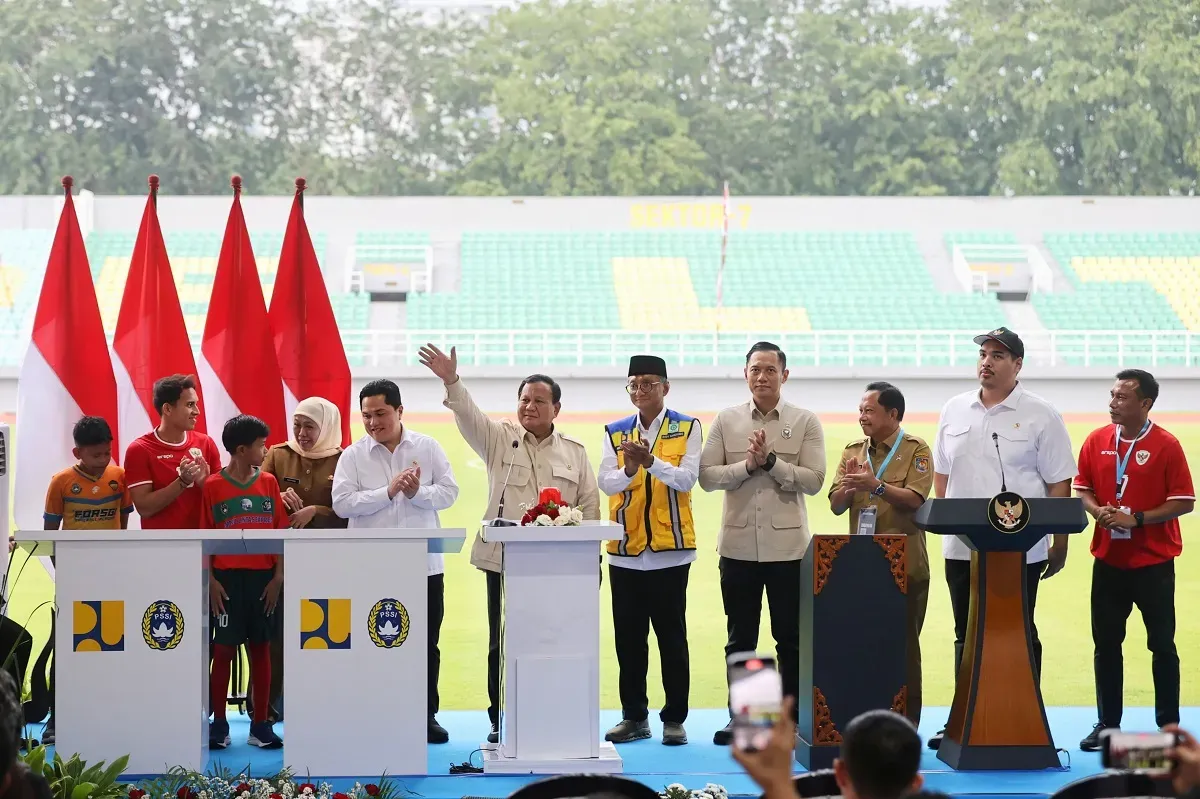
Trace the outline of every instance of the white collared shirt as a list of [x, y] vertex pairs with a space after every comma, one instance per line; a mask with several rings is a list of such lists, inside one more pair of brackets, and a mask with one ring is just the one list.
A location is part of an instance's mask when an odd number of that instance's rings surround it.
[[[656, 457], [647, 471], [666, 486], [680, 492], [690, 492], [698, 479], [702, 440], [701, 425], [697, 423], [692, 425], [687, 442], [686, 452], [678, 468]], [[608, 562], [613, 566], [645, 571], [669, 568], [693, 562], [696, 558], [696, 550], [673, 550], [654, 552], [647, 546], [637, 557], [609, 555]], [[598, 486], [607, 497], [622, 493], [629, 486], [630, 478], [618, 464], [617, 455], [610, 437], [606, 434], [602, 446], [603, 456], [599, 467]], [[648, 427], [643, 427], [639, 412], [636, 423], [641, 439], [648, 442], [656, 442], [666, 414], [665, 406]]]
[[[332, 486], [332, 501], [335, 514], [348, 520], [348, 528], [440, 528], [438, 511], [450, 508], [457, 498], [459, 489], [444, 450], [432, 437], [412, 431], [405, 425], [400, 443], [392, 452], [366, 434], [345, 450], [338, 461]], [[389, 499], [388, 488], [393, 477], [416, 463], [421, 468], [420, 487], [410, 500], [402, 491]], [[441, 553], [432, 553], [428, 555], [430, 576], [444, 573], [444, 559]]]
[[[1001, 464], [1007, 489], [1027, 498], [1047, 497], [1047, 485], [1073, 479], [1077, 473], [1072, 445], [1063, 417], [1045, 399], [1027, 391], [1018, 383], [1008, 397], [990, 409], [983, 408], [978, 389], [952, 397], [942, 410], [934, 446], [934, 472], [948, 477], [945, 497], [992, 497], [999, 493], [1002, 485]], [[970, 560], [970, 549], [958, 536], [942, 536], [943, 556], [952, 560]], [[1027, 552], [1027, 563], [1035, 563], [1048, 560], [1048, 536]]]

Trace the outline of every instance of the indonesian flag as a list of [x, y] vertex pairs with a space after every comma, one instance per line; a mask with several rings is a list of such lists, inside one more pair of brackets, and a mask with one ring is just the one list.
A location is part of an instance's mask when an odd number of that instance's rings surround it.
[[83, 414], [105, 418], [114, 431], [113, 456], [119, 462], [117, 389], [83, 239], [71, 193], [72, 177], [63, 177], [65, 199], [36, 310], [31, 339], [19, 375], [16, 444], [15, 517], [19, 530], [40, 530], [43, 526], [44, 499], [51, 476], [75, 463], [72, 428]]
[[[208, 429], [217, 434], [228, 419], [243, 413], [258, 417], [270, 427], [269, 444], [287, 442], [289, 428], [285, 414], [283, 391], [268, 316], [256, 263], [240, 200], [241, 177], [232, 178], [234, 196], [220, 253], [207, 315], [198, 366], [201, 380], [208, 388], [204, 410]], [[227, 464], [229, 455], [226, 451], [222, 458]]]
[[283, 242], [269, 313], [278, 363], [283, 385], [288, 420], [301, 399], [313, 396], [323, 397], [339, 407], [342, 419], [342, 446], [350, 444], [351, 377], [350, 370], [324, 280], [304, 217], [302, 194], [306, 187], [304, 178], [297, 178], [295, 197]]
[[[175, 374], [196, 375], [196, 367], [156, 210], [159, 177], [151, 174], [149, 181], [150, 191], [134, 248], [118, 318], [113, 344], [113, 369], [116, 380], [121, 441], [128, 443], [158, 427], [159, 414], [153, 403], [153, 385], [158, 378]], [[196, 431], [206, 432], [203, 414], [197, 421]], [[203, 410], [203, 395], [198, 378], [197, 389]]]

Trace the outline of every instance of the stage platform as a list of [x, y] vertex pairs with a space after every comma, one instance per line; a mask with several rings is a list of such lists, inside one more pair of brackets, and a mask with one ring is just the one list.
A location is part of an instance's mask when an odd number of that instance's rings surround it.
[[[693, 710], [686, 724], [690, 743], [680, 748], [661, 745], [661, 725], [652, 717], [653, 738], [617, 747], [624, 761], [624, 774], [659, 790], [672, 783], [680, 783], [689, 788], [703, 788], [707, 782], [723, 785], [731, 796], [758, 796], [760, 792], [732, 758], [727, 748], [712, 745], [712, 733], [727, 722], [726, 710]], [[1063, 769], [1029, 772], [954, 772], [936, 759], [936, 753], [926, 749], [921, 763], [927, 787], [956, 796], [1046, 797], [1067, 783], [1101, 771], [1099, 755], [1079, 752], [1078, 742], [1094, 724], [1095, 709], [1075, 707], [1048, 708], [1049, 721], [1060, 753]], [[431, 776], [409, 777], [398, 776], [394, 779], [405, 791], [422, 799], [461, 799], [468, 796], [501, 799], [538, 776], [485, 776], [481, 774], [449, 775], [449, 767], [468, 761], [475, 766], [483, 764], [478, 748], [489, 730], [485, 711], [449, 711], [439, 714], [439, 721], [450, 731], [451, 743], [428, 747]], [[249, 769], [252, 776], [269, 776], [283, 768], [283, 752], [257, 749], [246, 744], [249, 724], [245, 716], [230, 716], [232, 747], [214, 754], [209, 765], [237, 772]], [[1155, 729], [1152, 708], [1127, 709], [1123, 727], [1130, 731]], [[921, 730], [923, 740], [936, 733], [947, 714], [947, 709], [925, 708]], [[378, 779], [379, 775], [323, 775], [318, 781], [328, 781], [337, 789], [356, 781], [367, 782]], [[1185, 708], [1181, 724], [1187, 729], [1200, 731], [1200, 708]], [[602, 729], [606, 729], [620, 720], [617, 710], [601, 713]], [[363, 734], [357, 730], [330, 730], [330, 736], [353, 736]], [[299, 775], [305, 774], [304, 764], [291, 764]], [[286, 740], [286, 724], [276, 726]], [[30, 731], [37, 736], [36, 724]]]

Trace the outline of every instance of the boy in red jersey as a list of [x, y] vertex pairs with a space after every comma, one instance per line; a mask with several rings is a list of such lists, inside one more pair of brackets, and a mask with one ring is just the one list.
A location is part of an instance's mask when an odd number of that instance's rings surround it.
[[[130, 513], [133, 509], [124, 469], [112, 463], [112, 433], [108, 422], [101, 417], [84, 416], [74, 425], [73, 433], [75, 465], [56, 474], [49, 484], [45, 503], [44, 530], [107, 530], [126, 529]], [[43, 732], [42, 743], [48, 745], [55, 743], [54, 669], [52, 660], [49, 678], [50, 715]]]
[[221, 469], [221, 458], [215, 442], [208, 436], [194, 430], [200, 412], [195, 380], [190, 376], [172, 375], [155, 381], [152, 400], [161, 417], [157, 429], [133, 441], [127, 448], [124, 462], [129, 489], [143, 529], [196, 529], [200, 527], [201, 487], [208, 475]]
[[[214, 719], [210, 726], [210, 749], [225, 749], [230, 742], [224, 697], [229, 684], [232, 662], [240, 644], [246, 643], [250, 663], [252, 714], [249, 744], [265, 748], [280, 748], [283, 744], [268, 718], [271, 677], [269, 645], [275, 629], [272, 618], [283, 584], [283, 560], [277, 555], [219, 555], [212, 558], [209, 587], [214, 645], [210, 682]], [[283, 529], [290, 525], [276, 478], [260, 469], [267, 450], [268, 425], [256, 417], [241, 414], [225, 422], [221, 440], [231, 457], [228, 467], [208, 477], [202, 491], [202, 527], [206, 529]]]
[[1090, 433], [1082, 448], [1074, 488], [1088, 513], [1096, 519], [1091, 551], [1095, 557], [1091, 593], [1091, 612], [1098, 719], [1091, 733], [1079, 743], [1084, 751], [1099, 751], [1103, 730], [1119, 728], [1123, 710], [1123, 644], [1127, 620], [1135, 604], [1139, 608], [1147, 631], [1147, 645], [1151, 652], [1157, 724], [1161, 727], [1178, 723], [1180, 716], [1180, 663], [1175, 643], [1174, 560], [1183, 550], [1178, 518], [1192, 511], [1196, 497], [1183, 448], [1175, 437], [1147, 418], [1160, 390], [1156, 379], [1146, 371], [1131, 368], [1117, 374], [1109, 405], [1112, 424]]

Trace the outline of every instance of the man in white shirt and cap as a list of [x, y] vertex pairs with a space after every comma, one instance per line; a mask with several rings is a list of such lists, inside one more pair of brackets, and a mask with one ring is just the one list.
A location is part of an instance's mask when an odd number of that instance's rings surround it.
[[605, 426], [602, 457], [598, 479], [600, 490], [609, 497], [609, 519], [624, 526], [623, 539], [607, 543], [615, 641], [623, 719], [604, 736], [616, 744], [649, 738], [647, 683], [649, 629], [652, 624], [658, 643], [665, 702], [660, 714], [664, 745], [680, 745], [688, 743], [683, 723], [688, 713], [690, 671], [686, 621], [686, 597], [690, 566], [697, 554], [690, 493], [698, 478], [702, 441], [701, 423], [696, 419], [667, 408], [664, 401], [670, 389], [665, 360], [653, 355], [638, 355], [631, 357], [625, 389], [638, 412]]
[[[1049, 402], [1026, 390], [1018, 380], [1025, 352], [1023, 343], [1017, 334], [1003, 326], [973, 339], [980, 346], [977, 371], [980, 388], [950, 398], [941, 412], [934, 448], [934, 489], [937, 498], [975, 497], [984, 498], [995, 496], [1003, 485], [1024, 498], [1069, 497], [1077, 468], [1070, 438], [1063, 418]], [[945, 571], [955, 625], [955, 674], [958, 678], [968, 620], [971, 589], [971, 550], [957, 536], [942, 536]], [[1064, 568], [1067, 555], [1068, 535], [1049, 536], [1027, 552], [1026, 587], [1036, 674], [1041, 679], [1041, 645], [1033, 617], [1039, 581], [1052, 577]], [[930, 748], [938, 749], [944, 729], [929, 741]]]

